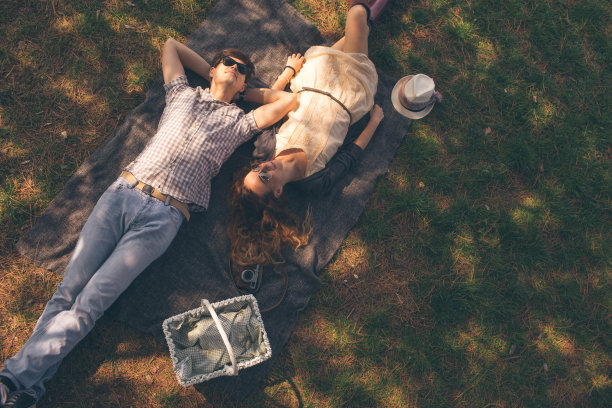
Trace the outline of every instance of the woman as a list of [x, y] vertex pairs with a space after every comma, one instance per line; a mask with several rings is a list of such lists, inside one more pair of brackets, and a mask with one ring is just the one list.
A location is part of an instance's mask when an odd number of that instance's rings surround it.
[[[276, 145], [273, 159], [260, 164], [235, 183], [232, 194], [232, 211], [228, 225], [228, 232], [232, 247], [232, 259], [240, 265], [265, 264], [276, 263], [282, 246], [298, 247], [307, 242], [309, 233], [307, 221], [302, 222], [280, 201], [284, 186], [290, 182], [295, 182], [311, 193], [323, 193], [357, 160], [384, 116], [381, 108], [373, 103], [378, 79], [374, 65], [368, 58], [368, 38], [371, 24], [382, 11], [388, 0], [374, 0], [366, 4], [362, 2], [352, 4], [346, 19], [345, 36], [331, 47], [313, 46], [302, 57], [294, 55], [288, 59], [288, 64], [272, 88], [281, 90], [290, 80], [292, 91], [298, 93], [298, 106], [281, 126], [276, 136]], [[342, 146], [350, 125], [358, 121], [369, 111], [370, 119], [364, 130], [353, 143]]]

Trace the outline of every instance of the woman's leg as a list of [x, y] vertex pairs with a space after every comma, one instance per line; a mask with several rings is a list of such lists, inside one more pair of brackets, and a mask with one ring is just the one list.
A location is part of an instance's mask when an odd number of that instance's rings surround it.
[[341, 51], [344, 51], [344, 47], [345, 37], [343, 36], [342, 38], [335, 43], [333, 44], [331, 48]]
[[370, 29], [367, 23], [368, 13], [365, 7], [361, 5], [355, 5], [349, 9], [346, 20], [345, 31], [345, 36], [332, 47], [338, 49], [336, 45], [343, 41], [343, 51], [347, 53], [360, 53], [368, 55], [368, 38]]

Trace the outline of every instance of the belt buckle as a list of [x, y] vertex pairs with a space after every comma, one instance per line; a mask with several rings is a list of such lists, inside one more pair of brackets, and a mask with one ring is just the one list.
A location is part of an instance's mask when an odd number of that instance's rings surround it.
[[141, 190], [144, 193], [149, 196], [151, 196], [155, 189], [153, 186], [146, 184], [145, 183]]

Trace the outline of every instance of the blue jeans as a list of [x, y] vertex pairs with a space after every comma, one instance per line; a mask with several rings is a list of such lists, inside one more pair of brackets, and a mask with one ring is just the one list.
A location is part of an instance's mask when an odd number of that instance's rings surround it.
[[124, 178], [119, 178], [106, 191], [99, 200], [83, 228], [62, 280], [38, 321], [30, 338], [15, 356], [6, 361], [0, 374], [9, 378], [20, 388], [34, 389], [40, 399], [45, 390], [44, 383], [52, 377], [63, 359], [91, 330], [95, 323], [129, 285], [146, 267], [163, 253], [171, 243], [184, 219], [183, 215], [179, 210], [135, 189]]

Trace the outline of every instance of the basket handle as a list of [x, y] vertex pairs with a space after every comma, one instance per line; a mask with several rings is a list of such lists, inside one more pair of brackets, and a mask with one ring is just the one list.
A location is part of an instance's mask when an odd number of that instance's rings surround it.
[[236, 361], [235, 355], [232, 348], [227, 336], [217, 315], [215, 310], [207, 299], [203, 299], [202, 302], [208, 309], [216, 325], [230, 357], [231, 362], [232, 366], [232, 370], [231, 375], [238, 376], [238, 369]]

